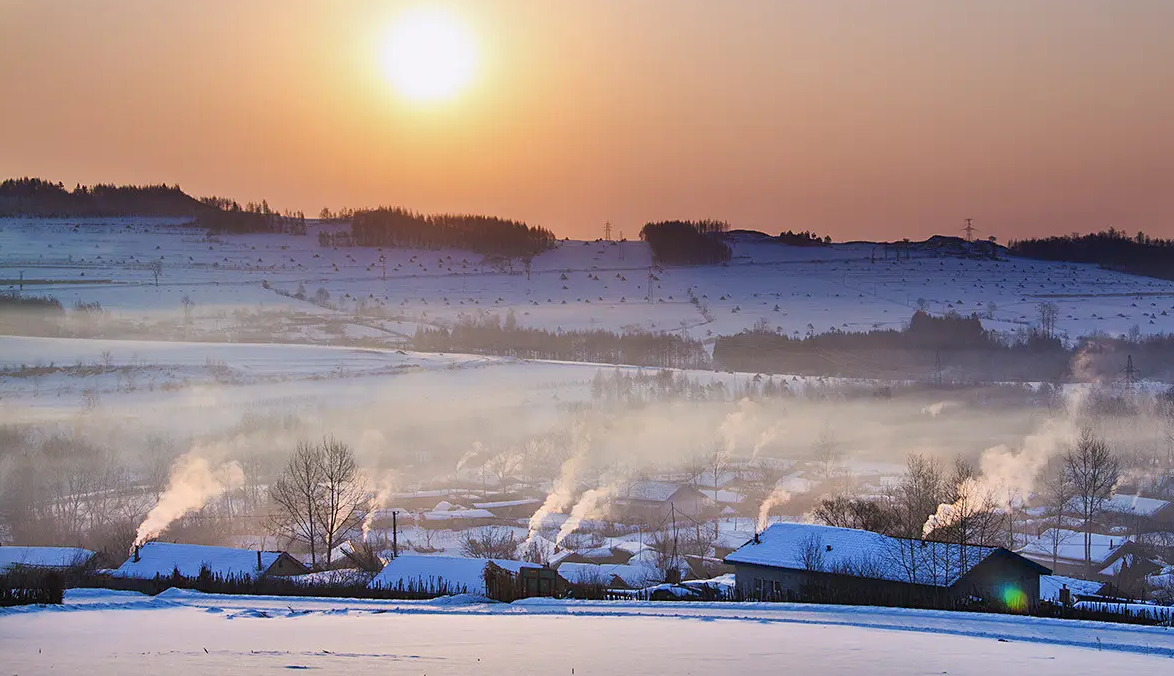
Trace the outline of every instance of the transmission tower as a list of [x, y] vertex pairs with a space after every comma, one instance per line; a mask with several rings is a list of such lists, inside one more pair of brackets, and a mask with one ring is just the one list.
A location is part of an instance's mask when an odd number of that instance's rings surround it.
[[619, 233], [619, 244], [618, 242], [619, 250], [619, 260], [622, 261], [624, 260], [624, 238], [622, 230]]
[[604, 241], [611, 241], [612, 239], [611, 235], [612, 231], [612, 226], [610, 222], [606, 220], [604, 228]]
[[1140, 376], [1139, 372], [1135, 367], [1132, 359], [1132, 355], [1127, 355], [1127, 363], [1124, 370], [1125, 382], [1128, 387], [1133, 387], [1137, 382]]
[[965, 220], [966, 226], [962, 229], [966, 234], [966, 238], [968, 242], [973, 242], [974, 238], [974, 235], [977, 230], [973, 225], [973, 218], [966, 218]]

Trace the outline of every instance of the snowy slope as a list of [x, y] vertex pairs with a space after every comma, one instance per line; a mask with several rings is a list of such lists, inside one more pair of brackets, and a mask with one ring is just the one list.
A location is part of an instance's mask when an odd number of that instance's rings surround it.
[[[235, 335], [243, 330], [238, 310], [284, 317], [274, 329], [284, 339], [310, 341], [344, 340], [403, 341], [421, 324], [447, 325], [464, 316], [513, 311], [519, 324], [546, 328], [681, 331], [702, 339], [739, 332], [761, 320], [787, 333], [881, 327], [899, 327], [919, 305], [933, 312], [981, 313], [989, 327], [1009, 332], [1035, 323], [1037, 304], [1049, 300], [1059, 305], [1058, 329], [1072, 338], [1095, 331], [1121, 335], [1137, 324], [1143, 334], [1174, 331], [1174, 283], [1105, 271], [1092, 266], [1013, 259], [997, 262], [917, 254], [910, 260], [885, 259], [879, 246], [857, 243], [812, 248], [784, 246], [743, 237], [734, 243], [734, 259], [727, 265], [652, 270], [649, 251], [642, 242], [564, 242], [535, 259], [529, 277], [518, 270], [497, 270], [472, 252], [318, 247], [316, 231], [337, 226], [311, 226], [308, 236], [256, 235], [206, 237], [203, 233], [168, 222], [116, 219], [87, 222], [1, 219], [0, 288], [15, 288], [22, 273], [26, 292], [51, 293], [69, 306], [78, 301], [97, 301], [123, 321], [173, 322], [183, 315], [182, 298], [191, 299], [191, 320], [182, 330]], [[321, 289], [328, 300], [322, 305], [289, 297], [301, 286], [311, 300]], [[164, 267], [157, 287], [149, 265], [157, 260]]]

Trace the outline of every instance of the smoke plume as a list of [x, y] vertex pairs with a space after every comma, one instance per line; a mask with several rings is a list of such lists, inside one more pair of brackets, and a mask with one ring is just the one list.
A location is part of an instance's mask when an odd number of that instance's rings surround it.
[[386, 507], [395, 489], [395, 477], [393, 472], [385, 471], [375, 485], [374, 496], [361, 526], [363, 541], [367, 543], [373, 523], [377, 517], [380, 510]]
[[614, 486], [606, 486], [585, 491], [572, 509], [569, 517], [563, 524], [558, 533], [555, 541], [556, 545], [561, 544], [563, 540], [577, 529], [583, 520], [600, 516], [606, 513], [607, 508], [616, 492]]
[[768, 524], [770, 512], [774, 507], [784, 504], [790, 500], [792, 496], [790, 492], [780, 487], [776, 486], [767, 498], [760, 505], [756, 527], [757, 533], [765, 530]]
[[244, 482], [244, 474], [240, 465], [233, 460], [214, 467], [209, 460], [190, 452], [178, 458], [172, 466], [169, 485], [138, 529], [134, 544], [140, 545], [163, 532], [173, 521], [187, 514], [200, 509], [211, 500], [227, 492], [241, 487]]

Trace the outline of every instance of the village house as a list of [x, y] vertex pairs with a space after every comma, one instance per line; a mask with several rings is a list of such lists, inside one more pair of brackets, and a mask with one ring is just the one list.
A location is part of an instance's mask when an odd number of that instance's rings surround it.
[[1040, 602], [1040, 576], [1051, 573], [1047, 568], [1003, 548], [895, 538], [868, 531], [795, 523], [780, 523], [771, 526], [724, 559], [734, 567], [737, 591], [742, 597], [770, 600], [803, 599], [866, 601], [879, 604], [938, 603], [978, 599], [1015, 610], [1025, 610]]
[[79, 548], [0, 545], [0, 574], [23, 568], [30, 568], [59, 571], [84, 567], [96, 555], [92, 551]]
[[149, 542], [134, 549], [128, 559], [111, 574], [116, 577], [147, 579], [170, 576], [176, 571], [184, 577], [198, 577], [204, 569], [214, 575], [225, 578], [280, 576], [302, 575], [310, 571], [306, 566], [286, 552], [240, 549], [225, 547], [159, 542]]
[[1136, 551], [1132, 536], [1092, 534], [1089, 553], [1089, 562], [1086, 566], [1084, 532], [1062, 529], [1047, 529], [1037, 538], [1031, 540], [1017, 551], [1023, 556], [1051, 568], [1056, 574], [1088, 578], [1097, 575], [1125, 555]]
[[714, 509], [714, 503], [693, 485], [658, 481], [637, 481], [622, 489], [613, 502], [625, 519], [658, 522], [676, 515], [681, 518], [702, 519]]
[[468, 593], [498, 599], [535, 596], [553, 596], [565, 589], [565, 581], [558, 577], [554, 570], [537, 564], [513, 560], [411, 555], [402, 555], [390, 561], [370, 583], [370, 588], [444, 595]]

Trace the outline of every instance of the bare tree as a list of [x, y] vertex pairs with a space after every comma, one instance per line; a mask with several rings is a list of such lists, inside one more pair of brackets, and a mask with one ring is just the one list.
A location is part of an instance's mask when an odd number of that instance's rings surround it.
[[1084, 534], [1085, 574], [1091, 574], [1091, 544], [1095, 518], [1103, 512], [1105, 502], [1110, 498], [1121, 476], [1120, 462], [1103, 439], [1096, 435], [1090, 427], [1084, 427], [1076, 445], [1064, 455], [1064, 466], [1074, 492], [1076, 505], [1079, 509]]
[[513, 532], [507, 529], [487, 528], [467, 530], [463, 532], [460, 541], [461, 552], [467, 557], [472, 558], [497, 559], [515, 559], [519, 543]]
[[896, 517], [886, 505], [873, 499], [858, 498], [847, 495], [835, 495], [822, 498], [813, 509], [813, 516], [818, 520], [830, 526], [864, 530], [885, 534], [893, 534], [896, 530]]
[[332, 551], [359, 522], [362, 508], [367, 502], [367, 493], [351, 448], [328, 437], [318, 444], [300, 442], [280, 477], [269, 489], [274, 508], [269, 525], [276, 534], [308, 545], [312, 566], [317, 567], [319, 551], [323, 551], [326, 565], [330, 565]]
[[148, 264], [148, 268], [154, 277], [155, 286], [158, 287], [159, 283], [159, 278], [162, 272], [162, 262], [159, 260], [153, 260]]
[[1042, 472], [1040, 496], [1045, 510], [1044, 515], [1051, 526], [1048, 531], [1048, 543], [1051, 547], [1053, 570], [1057, 566], [1059, 547], [1069, 539], [1065, 527], [1065, 517], [1071, 511], [1075, 490], [1063, 457], [1047, 465]]
[[497, 453], [484, 462], [483, 468], [493, 473], [500, 483], [510, 477], [515, 477], [523, 464], [524, 457], [522, 453], [516, 450], [508, 450]]
[[821, 571], [825, 570], [825, 556], [826, 547], [821, 537], [816, 534], [810, 534], [800, 544], [800, 559], [805, 570], [812, 571]]
[[947, 498], [947, 484], [944, 473], [939, 463], [933, 459], [914, 453], [907, 457], [906, 470], [900, 479], [891, 489], [888, 499], [895, 521], [895, 533], [898, 537], [917, 539], [921, 539], [925, 522]]
[[1056, 324], [1059, 313], [1059, 309], [1057, 305], [1049, 301], [1039, 303], [1037, 307], [1039, 319], [1039, 327], [1042, 334], [1049, 338], [1055, 336]]
[[825, 423], [813, 445], [813, 454], [816, 476], [826, 481], [839, 477], [844, 473], [843, 458], [843, 453], [838, 442], [837, 442], [829, 424]]

